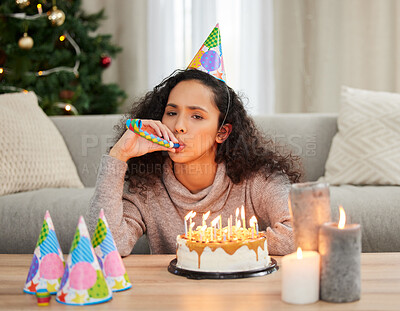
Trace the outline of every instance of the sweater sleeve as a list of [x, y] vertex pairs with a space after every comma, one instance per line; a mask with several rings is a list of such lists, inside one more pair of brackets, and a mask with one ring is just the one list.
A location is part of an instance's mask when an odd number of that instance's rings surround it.
[[90, 202], [87, 214], [88, 224], [90, 234], [93, 234], [96, 227], [99, 213], [101, 209], [103, 209], [118, 250], [122, 257], [130, 254], [136, 242], [145, 231], [145, 224], [138, 207], [132, 201], [128, 195], [124, 193], [124, 178], [128, 164], [108, 155], [103, 155], [100, 165], [94, 194]]
[[266, 231], [269, 253], [273, 255], [284, 255], [294, 251], [294, 237], [292, 229], [290, 213], [288, 207], [288, 197], [290, 189], [290, 182], [286, 175], [274, 173], [267, 180], [263, 174], [257, 174], [253, 181], [252, 188], [252, 200], [254, 203], [254, 208], [256, 213], [267, 225]]

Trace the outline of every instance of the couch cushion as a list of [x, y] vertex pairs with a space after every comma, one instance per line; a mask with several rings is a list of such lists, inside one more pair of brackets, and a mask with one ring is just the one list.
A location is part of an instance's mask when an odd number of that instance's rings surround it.
[[301, 158], [304, 171], [303, 181], [315, 181], [324, 174], [325, 163], [328, 155], [332, 140], [337, 131], [337, 114], [329, 113], [325, 114], [319, 113], [306, 113], [302, 114], [278, 114], [253, 117], [260, 129], [274, 141], [283, 146], [288, 150], [292, 151], [292, 154]]
[[72, 241], [78, 222], [80, 214], [85, 216], [91, 198], [94, 192], [94, 188], [75, 189], [71, 188], [48, 188], [34, 191], [11, 194], [0, 197], [0, 226], [1, 230], [0, 249], [0, 253], [33, 253], [43, 222], [44, 217], [46, 210], [49, 210], [51, 216], [55, 227], [56, 234], [63, 252], [65, 254], [69, 253]]
[[[94, 188], [75, 189], [67, 188], [48, 188], [34, 191], [17, 193], [3, 196], [0, 196], [0, 230], [1, 234], [0, 245], [0, 253], [33, 253], [42, 227], [44, 216], [47, 209], [49, 211], [54, 224], [57, 237], [64, 254], [68, 255], [76, 229], [80, 214], [85, 217], [90, 200], [94, 192]], [[150, 252], [147, 236], [143, 235], [138, 241], [132, 251], [135, 254], [149, 254]]]
[[362, 233], [362, 248], [363, 252], [400, 252], [400, 227], [398, 224], [400, 217], [400, 191], [399, 187], [393, 186], [361, 186], [344, 185], [340, 186], [330, 186], [332, 218], [336, 223], [339, 217], [338, 206], [342, 205], [345, 210], [349, 223], [361, 223]]
[[55, 126], [38, 105], [37, 97], [32, 91], [26, 94], [22, 93], [4, 94], [0, 95], [0, 195], [49, 187], [70, 187], [83, 188], [72, 159], [62, 137]]
[[366, 185], [400, 185], [400, 94], [362, 90], [342, 87], [342, 102], [338, 120], [338, 132], [334, 137], [325, 168], [325, 181], [335, 185], [345, 184]]

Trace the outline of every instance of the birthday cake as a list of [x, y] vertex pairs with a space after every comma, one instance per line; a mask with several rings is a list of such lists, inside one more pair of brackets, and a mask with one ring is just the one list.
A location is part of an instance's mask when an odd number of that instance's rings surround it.
[[192, 231], [190, 237], [185, 234], [177, 236], [177, 252], [176, 250], [177, 261], [176, 266], [182, 269], [201, 272], [212, 272], [225, 273], [240, 272], [265, 269], [270, 265], [270, 259], [267, 246], [267, 241], [264, 231], [257, 234], [245, 228], [241, 228], [233, 232], [228, 239], [226, 235], [227, 228], [220, 230], [218, 234], [207, 233], [213, 229], [209, 228], [202, 231], [200, 227], [199, 230]]

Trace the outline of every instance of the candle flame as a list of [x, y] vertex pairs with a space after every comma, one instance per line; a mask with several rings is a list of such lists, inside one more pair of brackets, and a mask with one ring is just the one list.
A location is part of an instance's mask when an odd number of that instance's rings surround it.
[[250, 226], [253, 227], [257, 222], [257, 220], [255, 216], [253, 216], [251, 217], [249, 223], [250, 221]]
[[339, 206], [339, 215], [340, 213], [338, 228], [340, 229], [344, 229], [346, 221], [346, 215], [344, 210], [342, 206]]
[[239, 219], [237, 223], [237, 228], [240, 228], [241, 226], [241, 222]]
[[190, 225], [190, 229], [192, 229], [194, 227], [195, 223], [196, 222], [192, 222]]
[[43, 7], [42, 6], [41, 4], [37, 4], [37, 8], [39, 9]]
[[206, 212], [208, 213], [203, 214], [203, 220], [207, 220], [210, 214], [210, 211]]
[[239, 208], [237, 208], [236, 211], [236, 219], [239, 215]]
[[303, 258], [302, 251], [302, 250], [299, 246], [297, 249], [297, 259], [302, 259]]
[[212, 226], [216, 226], [217, 222], [218, 223], [220, 216], [217, 217], [211, 222]]
[[242, 204], [241, 211], [241, 218], [244, 218], [245, 216], [245, 210], [243, 205]]
[[185, 220], [189, 220], [187, 219], [191, 218], [191, 216], [193, 212], [194, 211], [191, 211], [185, 216]]

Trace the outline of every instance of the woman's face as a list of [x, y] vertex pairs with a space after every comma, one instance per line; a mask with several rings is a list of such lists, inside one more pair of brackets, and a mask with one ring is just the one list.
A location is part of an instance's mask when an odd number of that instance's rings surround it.
[[179, 141], [185, 145], [184, 149], [176, 153], [169, 152], [170, 158], [176, 163], [205, 163], [214, 162], [216, 149], [216, 137], [218, 130], [218, 121], [220, 112], [214, 103], [212, 91], [197, 80], [187, 80], [179, 83], [171, 90], [163, 116], [162, 121], [175, 135]]

